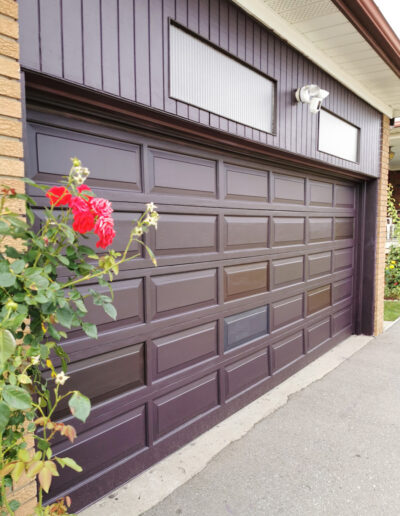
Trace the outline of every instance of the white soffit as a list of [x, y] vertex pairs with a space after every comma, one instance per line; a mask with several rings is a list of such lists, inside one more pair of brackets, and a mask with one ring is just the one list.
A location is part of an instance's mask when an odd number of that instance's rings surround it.
[[400, 79], [381, 58], [333, 3], [331, 0], [233, 0], [236, 4], [278, 35], [345, 86], [374, 107], [391, 118], [400, 115]]

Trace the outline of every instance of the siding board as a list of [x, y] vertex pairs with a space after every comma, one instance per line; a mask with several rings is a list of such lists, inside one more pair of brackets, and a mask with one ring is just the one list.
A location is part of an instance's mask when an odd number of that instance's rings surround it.
[[[379, 173], [379, 154], [380, 114], [256, 21], [228, 0], [20, 0], [21, 63], [24, 68], [45, 73], [125, 98], [229, 133], [312, 158], [346, 169], [377, 177]], [[174, 20], [250, 66], [274, 79], [277, 85], [275, 132], [270, 135], [169, 97], [169, 20]], [[318, 115], [311, 115], [307, 106], [297, 104], [294, 100], [294, 91], [303, 84], [316, 83], [331, 93], [323, 104], [327, 109], [361, 129], [360, 163], [353, 163], [318, 151]]]

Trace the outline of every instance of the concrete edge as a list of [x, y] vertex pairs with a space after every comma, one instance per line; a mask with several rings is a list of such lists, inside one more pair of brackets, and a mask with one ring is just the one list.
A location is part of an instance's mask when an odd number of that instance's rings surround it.
[[292, 395], [300, 391], [325, 376], [365, 346], [374, 337], [361, 335], [350, 337], [317, 359], [276, 387], [166, 458], [116, 490], [80, 513], [84, 516], [95, 516], [113, 514], [123, 514], [128, 506], [130, 516], [139, 516], [159, 503], [177, 489], [205, 468], [210, 461], [231, 443], [238, 440], [248, 433], [257, 423], [287, 403]]
[[384, 321], [384, 325], [383, 332], [385, 332], [390, 328], [396, 323], [400, 320], [400, 317], [399, 317], [393, 321]]

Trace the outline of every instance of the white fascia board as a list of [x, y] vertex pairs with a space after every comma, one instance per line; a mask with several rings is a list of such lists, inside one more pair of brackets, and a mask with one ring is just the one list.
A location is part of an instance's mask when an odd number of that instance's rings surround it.
[[274, 11], [260, 0], [232, 0], [245, 11], [290, 44], [322, 69], [379, 111], [385, 114], [392, 119], [394, 115], [393, 108], [371, 93], [363, 84], [352, 77], [348, 74], [328, 56], [318, 48], [304, 36], [298, 32], [287, 22]]

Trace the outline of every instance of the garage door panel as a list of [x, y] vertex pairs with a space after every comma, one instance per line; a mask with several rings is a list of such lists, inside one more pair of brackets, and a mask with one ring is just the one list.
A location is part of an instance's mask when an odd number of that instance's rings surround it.
[[271, 305], [271, 330], [274, 331], [284, 327], [296, 321], [301, 320], [304, 316], [304, 294], [300, 294], [277, 302]]
[[227, 267], [224, 268], [224, 295], [225, 301], [229, 301], [240, 298], [246, 297], [260, 293], [265, 293], [268, 289], [268, 261], [255, 264], [250, 264]]
[[271, 347], [272, 351], [272, 361], [273, 373], [276, 373], [287, 367], [303, 357], [305, 353], [304, 332], [300, 331], [287, 338], [282, 341], [272, 345]]
[[298, 256], [296, 257], [277, 260], [273, 260], [271, 267], [272, 288], [280, 288], [298, 283], [304, 281], [304, 256]]
[[159, 222], [157, 231], [155, 233], [155, 240], [153, 250], [157, 256], [168, 255], [176, 255], [190, 253], [197, 253], [216, 252], [218, 240], [218, 219], [216, 215], [171, 214], [163, 214]]
[[308, 184], [309, 198], [309, 202], [311, 206], [318, 206], [327, 207], [333, 205], [333, 186], [331, 183], [319, 181], [310, 180]]
[[[61, 442], [53, 449], [55, 453], [73, 458], [79, 464], [83, 464], [85, 469], [85, 476], [90, 476], [95, 474], [136, 452], [143, 450], [146, 446], [146, 413], [145, 406], [141, 406], [133, 410], [87, 431], [81, 431], [73, 445], [68, 441]], [[79, 484], [82, 480], [82, 474], [77, 473], [69, 468], [65, 468], [61, 477], [53, 477], [52, 489], [59, 492], [63, 489], [67, 489], [75, 484]]]
[[266, 379], [270, 376], [268, 354], [268, 349], [262, 349], [262, 350], [228, 366], [225, 370], [225, 387], [226, 397], [228, 400], [234, 396], [243, 392], [243, 391], [261, 380]]
[[337, 271], [352, 268], [353, 266], [353, 247], [348, 247], [350, 248], [338, 249], [333, 252], [334, 264], [334, 271]]
[[330, 284], [308, 291], [307, 294], [307, 315], [311, 315], [330, 306], [332, 302], [331, 299], [331, 286]]
[[268, 306], [262, 306], [255, 309], [229, 316], [224, 319], [224, 350], [225, 352], [264, 336], [268, 335], [269, 327], [268, 319], [269, 317], [269, 313]]
[[354, 278], [350, 277], [337, 282], [333, 284], [333, 304], [337, 303], [352, 296], [353, 284], [353, 279]]
[[216, 356], [218, 352], [218, 333], [217, 320], [210, 323], [198, 326], [162, 337], [154, 339], [155, 354], [154, 363], [154, 378], [158, 378], [175, 372], [185, 367], [195, 364], [200, 363], [209, 357]]
[[225, 198], [231, 200], [257, 202], [267, 203], [269, 199], [269, 175], [267, 171], [265, 172], [247, 168], [226, 164], [225, 167]]
[[167, 317], [173, 315], [217, 304], [217, 269], [188, 272], [155, 277], [151, 278], [151, 311], [153, 318]]
[[354, 222], [353, 218], [347, 217], [340, 218], [335, 218], [335, 239], [353, 239]]
[[[130, 390], [143, 386], [145, 383], [145, 355], [144, 351], [145, 347], [144, 343], [140, 343], [122, 349], [102, 354], [98, 354], [92, 357], [70, 364], [68, 372], [70, 379], [66, 387], [60, 390], [63, 393], [70, 390], [79, 389], [89, 397], [93, 406], [101, 402]], [[58, 417], [61, 417], [69, 413], [67, 402], [60, 402], [58, 409]]]
[[328, 341], [331, 335], [331, 317], [328, 317], [311, 326], [307, 329], [308, 337], [308, 351], [311, 351], [321, 345]]
[[355, 190], [353, 186], [339, 185], [335, 185], [335, 206], [340, 207], [349, 208], [353, 208], [355, 204]]
[[219, 393], [218, 374], [214, 373], [195, 382], [191, 383], [160, 398], [154, 401], [154, 431], [155, 439], [157, 439], [206, 412], [216, 407], [219, 403]]
[[207, 160], [193, 156], [173, 153], [152, 148], [149, 152], [150, 192], [162, 192], [166, 194], [176, 194], [183, 195], [217, 197], [217, 164], [215, 161]]
[[342, 310], [333, 315], [332, 320], [332, 324], [333, 328], [332, 332], [333, 336], [337, 335], [340, 332], [347, 328], [351, 328], [352, 322], [352, 309], [350, 305]]
[[311, 279], [331, 273], [332, 267], [332, 251], [327, 252], [319, 253], [308, 255], [307, 259], [308, 267], [308, 277]]
[[309, 237], [309, 242], [311, 243], [322, 242], [332, 240], [333, 232], [332, 234], [333, 224], [333, 218], [323, 217], [311, 217], [308, 219]]
[[224, 247], [226, 251], [245, 249], [266, 249], [268, 246], [268, 240], [269, 218], [265, 217], [239, 216], [224, 216]]
[[273, 177], [273, 202], [279, 203], [298, 204], [305, 204], [305, 179], [293, 176], [288, 176], [275, 173]]
[[46, 182], [59, 180], [66, 175], [71, 167], [71, 157], [78, 156], [84, 165], [90, 169], [91, 173], [87, 181], [89, 185], [105, 188], [111, 187], [109, 182], [111, 175], [113, 179], [112, 189], [126, 189], [140, 192], [142, 189], [140, 149], [138, 145], [97, 137], [83, 133], [34, 124], [29, 124], [28, 130], [32, 132], [31, 141], [36, 141], [36, 145], [31, 149], [36, 157], [36, 167], [33, 174], [33, 179]]
[[286, 246], [300, 244], [305, 244], [305, 218], [301, 217], [279, 217], [275, 216], [272, 220], [272, 247]]

